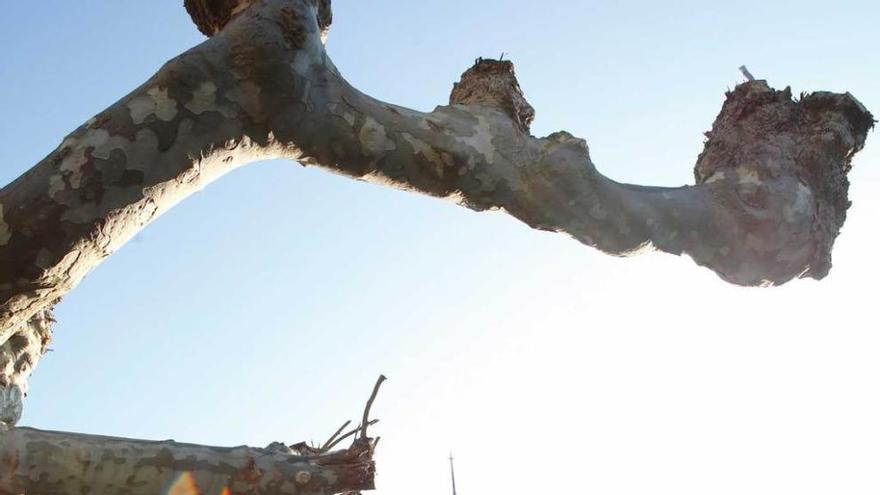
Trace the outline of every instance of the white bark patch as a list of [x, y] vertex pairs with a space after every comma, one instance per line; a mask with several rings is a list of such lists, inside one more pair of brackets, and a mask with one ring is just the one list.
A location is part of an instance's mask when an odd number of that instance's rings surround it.
[[86, 150], [91, 148], [92, 157], [109, 160], [112, 150], [123, 148], [129, 143], [127, 139], [121, 136], [112, 136], [104, 129], [90, 129], [79, 141], [65, 141], [64, 147], [69, 147], [73, 148], [62, 161], [59, 167], [59, 173], [49, 178], [49, 187], [47, 192], [51, 198], [56, 193], [65, 189], [64, 176], [66, 176], [71, 188], [76, 189], [80, 187], [82, 176], [82, 167], [88, 160], [86, 156]]
[[203, 82], [193, 93], [192, 99], [184, 107], [196, 115], [199, 115], [212, 108], [215, 103], [216, 85], [212, 82]]
[[[68, 172], [68, 179], [71, 187], [75, 189], [79, 187], [80, 185], [82, 174], [81, 168], [87, 161], [84, 153], [84, 149], [80, 147], [75, 151], [69, 154], [62, 162], [59, 168], [61, 172]], [[54, 194], [57, 184], [57, 180], [52, 183], [51, 182], [49, 191], [50, 197]]]
[[4, 219], [3, 205], [0, 203], [0, 245], [5, 245], [9, 241], [11, 237], [11, 233], [9, 227], [6, 223]]
[[635, 247], [627, 251], [622, 252], [621, 255], [627, 257], [631, 256], [635, 256], [652, 252], [656, 250], [656, 248], [651, 240], [647, 240]]
[[250, 7], [254, 2], [256, 0], [241, 0], [233, 9], [229, 16], [233, 17]]
[[99, 129], [100, 133], [96, 132], [94, 141], [88, 135], [79, 148], [93, 147], [92, 152], [93, 157], [105, 160], [109, 159], [113, 150], [119, 149], [126, 150], [130, 145], [130, 141], [126, 138], [122, 136], [112, 136], [102, 129]]
[[24, 394], [20, 387], [16, 385], [12, 385], [8, 387], [0, 387], [0, 432], [6, 431], [17, 423], [21, 416], [23, 407]]
[[15, 370], [15, 363], [19, 355], [13, 352], [11, 339], [8, 339], [0, 348], [0, 376], [3, 376], [7, 380], [9, 380], [13, 383], [18, 383], [18, 375]]
[[704, 183], [708, 184], [722, 180], [725, 178], [725, 174], [723, 170], [722, 171], [718, 171], [712, 174], [709, 178], [704, 181]]
[[487, 163], [491, 164], [494, 163], [496, 150], [492, 142], [492, 134], [489, 122], [484, 116], [477, 114], [475, 116], [478, 121], [478, 125], [474, 127], [475, 134], [466, 138], [461, 138], [458, 140], [472, 148], [485, 157]]
[[762, 183], [759, 175], [757, 171], [744, 167], [737, 167], [736, 170], [738, 178], [740, 184], [748, 184], [761, 185]]
[[[63, 141], [59, 147], [60, 150], [64, 150], [62, 149], [73, 146], [76, 143], [77, 139], [73, 137], [68, 137], [63, 140]], [[88, 127], [91, 127], [91, 124], [88, 124]]]
[[373, 118], [367, 117], [359, 133], [359, 137], [363, 149], [368, 155], [376, 157], [383, 155], [386, 152], [396, 149], [396, 144], [388, 138], [384, 127]]
[[462, 191], [454, 191], [445, 198], [446, 199], [456, 204], [463, 205], [466, 198]]
[[48, 194], [50, 198], [54, 198], [55, 193], [65, 190], [65, 184], [63, 178], [61, 174], [55, 174], [49, 178], [49, 185]]
[[440, 119], [441, 115], [434, 115], [434, 118], [420, 118], [418, 126], [422, 129], [433, 132], [438, 132], [437, 129], [442, 129], [442, 134], [447, 134], [446, 130], [447, 128], [445, 123]]
[[144, 123], [146, 119], [149, 115], [155, 115], [159, 119], [167, 122], [172, 120], [177, 114], [177, 102], [169, 97], [167, 89], [161, 89], [158, 87], [153, 87], [148, 90], [146, 95], [139, 95], [127, 103], [133, 123], [137, 125]]

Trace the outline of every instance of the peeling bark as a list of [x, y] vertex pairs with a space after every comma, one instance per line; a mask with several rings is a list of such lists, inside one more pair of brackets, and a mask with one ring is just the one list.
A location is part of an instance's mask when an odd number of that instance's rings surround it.
[[697, 164], [697, 185], [677, 188], [644, 187], [615, 183], [596, 172], [584, 141], [562, 131], [543, 138], [532, 137], [527, 130], [534, 112], [522, 96], [510, 63], [480, 59], [454, 88], [450, 103], [426, 114], [378, 101], [358, 92], [342, 78], [324, 51], [321, 36], [330, 16], [328, 2], [313, 0], [262, 0], [237, 11], [227, 2], [190, 2], [233, 9], [212, 20], [232, 19], [209, 40], [166, 64], [151, 80], [73, 132], [44, 160], [0, 192], [0, 342], [7, 340], [13, 329], [76, 285], [81, 278], [150, 221], [188, 195], [237, 166], [257, 159], [284, 157], [361, 179], [451, 199], [475, 210], [503, 209], [535, 228], [565, 232], [584, 243], [615, 255], [628, 255], [650, 247], [674, 254], [687, 254], [731, 283], [746, 285], [777, 285], [799, 276], [824, 277], [830, 265], [830, 248], [845, 216], [848, 167], [853, 154], [861, 148], [874, 118], [849, 94], [814, 93], [794, 102], [787, 91], [774, 91], [763, 81], [746, 82], [729, 94]]
[[52, 325], [55, 321], [50, 310], [41, 310], [13, 332], [11, 337], [0, 346], [0, 432], [6, 431], [17, 423], [22, 413], [23, 401], [28, 389], [28, 379], [40, 358], [47, 350], [52, 337]]
[[527, 132], [535, 111], [523, 97], [510, 62], [479, 59], [453, 88], [449, 104], [426, 114], [378, 101], [359, 92], [344, 80], [326, 54], [322, 42], [332, 18], [328, 0], [187, 0], [185, 5], [200, 29], [213, 37], [166, 64], [151, 80], [70, 134], [53, 153], [0, 192], [0, 342], [6, 342], [18, 328], [73, 288], [86, 274], [152, 220], [190, 194], [239, 165], [265, 158], [288, 158], [360, 179], [450, 199], [475, 210], [503, 209], [534, 228], [562, 232], [610, 254], [624, 256], [652, 249], [688, 255], [729, 282], [744, 285], [775, 285], [803, 275], [821, 279], [829, 270], [831, 248], [848, 208], [846, 171], [873, 124], [873, 116], [850, 94], [814, 93], [794, 102], [788, 90], [774, 91], [763, 81], [748, 81], [729, 93], [696, 166], [697, 185], [674, 188], [644, 187], [617, 183], [601, 175], [590, 160], [586, 142], [563, 131], [538, 139]]
[[[349, 86], [324, 51], [323, 41], [332, 20], [329, 0], [186, 0], [186, 6], [198, 27], [211, 38], [167, 63], [149, 81], [72, 132], [57, 149], [22, 176], [0, 190], [0, 344], [6, 345], [98, 264], [164, 211], [235, 167], [260, 159], [287, 158], [359, 179], [452, 200], [474, 210], [502, 209], [534, 228], [566, 233], [579, 241], [613, 255], [625, 256], [651, 249], [688, 255], [732, 284], [777, 285], [798, 277], [824, 278], [830, 266], [831, 249], [849, 206], [846, 175], [853, 155], [862, 148], [874, 118], [852, 95], [818, 92], [793, 100], [789, 90], [775, 91], [764, 81], [748, 81], [729, 93], [695, 167], [696, 185], [672, 188], [620, 184], [601, 175], [591, 161], [585, 141], [562, 131], [538, 139], [527, 131], [535, 112], [522, 95], [510, 62], [481, 59], [461, 77], [446, 105], [425, 113], [378, 101]], [[0, 370], [8, 369], [13, 357], [0, 354]], [[7, 382], [2, 400], [12, 404], [12, 386]], [[13, 407], [2, 406], [13, 413], [3, 412], [8, 423], [15, 423]]]
[[236, 447], [229, 448], [194, 445], [165, 441], [158, 442], [17, 428], [0, 434], [0, 495], [72, 495], [95, 494], [138, 495], [176, 494], [233, 495], [285, 495], [330, 494], [373, 489], [374, 468], [370, 439], [357, 440], [349, 449], [318, 455], [301, 455], [283, 444], [275, 443], [266, 448]]

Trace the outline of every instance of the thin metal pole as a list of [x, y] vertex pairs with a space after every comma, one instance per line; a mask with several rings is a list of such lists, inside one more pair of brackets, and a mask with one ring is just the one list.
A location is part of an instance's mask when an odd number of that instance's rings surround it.
[[451, 473], [452, 485], [453, 495], [457, 495], [456, 491], [456, 487], [455, 480], [453, 458], [452, 454], [451, 452], [449, 457], [450, 465], [450, 469]]

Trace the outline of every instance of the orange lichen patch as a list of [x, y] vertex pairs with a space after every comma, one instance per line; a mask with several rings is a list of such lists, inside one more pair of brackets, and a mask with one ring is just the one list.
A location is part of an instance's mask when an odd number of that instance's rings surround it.
[[197, 484], [191, 472], [187, 471], [182, 473], [172, 484], [167, 491], [167, 495], [203, 495]]

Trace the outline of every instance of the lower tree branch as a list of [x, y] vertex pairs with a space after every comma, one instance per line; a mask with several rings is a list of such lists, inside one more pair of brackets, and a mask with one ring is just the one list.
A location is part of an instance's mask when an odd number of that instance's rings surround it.
[[227, 448], [185, 444], [168, 441], [159, 442], [37, 430], [29, 428], [16, 428], [0, 435], [0, 495], [34, 494], [45, 495], [115, 494], [122, 495], [240, 495], [272, 495], [331, 494], [374, 489], [373, 448], [369, 439], [359, 439], [348, 449], [317, 455], [300, 455], [278, 442], [266, 448], [237, 447]]
[[[144, 495], [166, 494], [171, 495], [326, 495], [374, 489], [375, 467], [372, 458], [378, 441], [366, 436], [366, 427], [379, 421], [369, 419], [371, 406], [385, 377], [380, 376], [364, 409], [362, 425], [345, 435], [339, 436], [349, 421], [320, 448], [302, 442], [290, 445], [275, 441], [265, 448], [239, 447], [226, 448], [178, 443], [173, 441], [151, 441], [20, 428], [0, 430], [0, 495], [70, 495], [93, 494]], [[349, 448], [335, 451], [329, 450], [344, 439], [359, 433]]]

